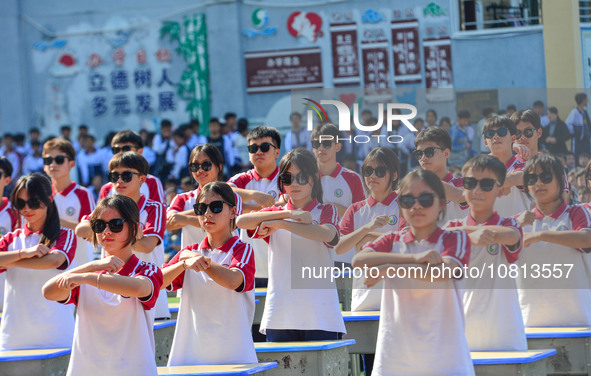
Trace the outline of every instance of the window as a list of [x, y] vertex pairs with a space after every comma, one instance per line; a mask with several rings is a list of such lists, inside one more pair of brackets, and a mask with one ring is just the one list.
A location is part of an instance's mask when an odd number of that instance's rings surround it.
[[459, 8], [460, 17], [459, 19], [461, 31], [519, 27], [537, 25], [542, 24], [541, 13], [541, 0], [459, 0]]
[[579, 1], [579, 6], [580, 22], [583, 23], [591, 23], [591, 1], [581, 1], [583, 0]]

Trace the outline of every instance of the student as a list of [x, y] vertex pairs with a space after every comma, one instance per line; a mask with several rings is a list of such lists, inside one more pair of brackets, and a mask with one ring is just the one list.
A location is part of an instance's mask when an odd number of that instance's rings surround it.
[[102, 199], [90, 217], [93, 243], [101, 246], [107, 257], [83, 265], [68, 271], [47, 281], [43, 287], [43, 294], [46, 299], [66, 304], [75, 304], [77, 308], [76, 328], [67, 375], [157, 375], [153, 332], [154, 308], [162, 283], [162, 273], [156, 265], [140, 261], [132, 252], [132, 246], [141, 236], [138, 207], [133, 200], [124, 196], [116, 195]]
[[26, 222], [23, 227], [5, 235], [0, 240], [0, 265], [6, 269], [6, 283], [3, 312], [0, 327], [0, 350], [70, 347], [74, 331], [74, 316], [70, 308], [45, 300], [40, 290], [45, 282], [70, 266], [76, 252], [76, 238], [73, 231], [60, 226], [58, 210], [53, 199], [51, 183], [46, 176], [39, 174], [32, 174], [21, 177], [16, 183], [11, 196], [11, 203]]
[[[525, 191], [537, 201], [533, 211], [526, 212], [520, 216], [523, 226], [524, 235], [523, 239], [524, 247], [518, 263], [528, 269], [525, 276], [520, 274], [517, 283], [524, 322], [526, 326], [591, 326], [591, 291], [588, 287], [591, 282], [588, 266], [588, 254], [591, 250], [591, 214], [581, 206], [567, 205], [562, 196], [564, 174], [560, 162], [549, 154], [540, 154], [532, 157], [527, 163], [524, 170]], [[573, 264], [568, 278], [535, 279], [535, 264], [541, 268], [547, 264], [552, 268], [562, 265]]]
[[316, 163], [313, 154], [305, 149], [300, 148], [288, 152], [282, 159], [280, 165], [280, 179], [277, 187], [281, 192], [284, 188], [290, 198], [285, 207], [273, 206], [260, 211], [241, 215], [237, 220], [237, 225], [253, 237], [263, 239], [269, 244], [269, 286], [261, 326], [261, 333], [266, 334], [268, 341], [275, 342], [323, 340], [333, 340], [340, 339], [345, 330], [339, 304], [335, 281], [330, 274], [325, 279], [302, 278], [301, 274], [307, 269], [317, 268], [324, 270], [334, 265], [334, 252], [332, 248], [339, 242], [338, 221], [338, 214], [334, 205], [322, 205], [322, 188]]
[[[398, 196], [395, 191], [399, 176], [399, 162], [395, 152], [388, 148], [380, 147], [371, 151], [364, 161], [362, 168], [365, 187], [370, 194], [367, 199], [356, 203], [348, 208], [340, 223], [340, 231], [341, 237], [339, 242], [335, 247], [336, 254], [350, 253], [354, 256], [356, 248], [359, 251], [364, 244], [378, 237], [381, 233], [390, 232], [398, 230], [399, 218]], [[363, 283], [363, 279], [354, 278], [353, 283], [351, 311], [380, 310], [381, 292], [384, 287], [381, 283], [368, 290]]]
[[[91, 192], [86, 188], [79, 185], [71, 180], [70, 175], [71, 170], [75, 168], [76, 162], [76, 152], [72, 144], [68, 141], [62, 138], [54, 138], [44, 144], [43, 152], [44, 172], [50, 177], [54, 194], [53, 198], [58, 210], [61, 226], [74, 230], [83, 217], [91, 214], [95, 207], [95, 201]], [[76, 255], [73, 265], [78, 266], [94, 260], [94, 250], [92, 244], [83, 238], [78, 237], [77, 242]]]
[[[248, 136], [248, 149], [253, 169], [233, 176], [228, 182], [232, 187], [234, 191], [242, 197], [245, 210], [257, 210], [272, 206], [279, 200], [281, 193], [278, 189], [278, 178], [279, 168], [276, 161], [279, 156], [281, 143], [281, 137], [275, 128], [261, 126], [253, 129]], [[269, 275], [268, 264], [268, 254], [267, 245], [262, 239], [251, 239], [245, 232], [241, 232], [241, 240], [252, 245], [255, 253], [255, 264], [257, 265], [256, 276], [257, 287], [266, 287], [267, 280]]]
[[[111, 141], [111, 149], [114, 155], [122, 152], [133, 151], [143, 155], [144, 144], [140, 135], [130, 130], [124, 130], [115, 134], [115, 135]], [[145, 196], [147, 199], [161, 203], [166, 205], [166, 201], [161, 181], [158, 177], [148, 174], [145, 183], [142, 184], [141, 189], [141, 194]], [[109, 182], [102, 187], [99, 199], [109, 196], [114, 194], [113, 187], [113, 183]]]
[[[195, 204], [202, 187], [209, 183], [222, 180], [223, 174], [223, 157], [220, 153], [218, 148], [210, 144], [198, 145], [193, 149], [189, 158], [189, 169], [193, 178], [198, 185], [196, 189], [192, 191], [176, 195], [167, 210], [167, 220], [166, 229], [170, 231], [181, 229], [181, 248], [185, 248], [193, 244], [199, 244], [205, 239], [206, 233], [201, 227], [199, 219], [195, 214], [194, 209]], [[240, 215], [242, 211], [242, 201], [237, 194], [236, 203], [237, 215]]]
[[[481, 269], [492, 266], [496, 270], [511, 270], [510, 265], [517, 261], [522, 245], [522, 228], [515, 218], [503, 218], [493, 210], [494, 202], [505, 179], [506, 171], [505, 165], [496, 158], [489, 155], [479, 155], [469, 160], [462, 168], [464, 196], [470, 207], [468, 216], [459, 220], [448, 222], [447, 229], [461, 228], [468, 233], [472, 244], [469, 267]], [[516, 285], [514, 278], [502, 278], [497, 274], [469, 280], [463, 298], [466, 321], [466, 336], [471, 351], [527, 350], [527, 344]]]
[[[137, 257], [144, 262], [160, 265], [164, 265], [164, 252], [163, 241], [165, 229], [166, 217], [165, 206], [158, 202], [147, 199], [141, 193], [140, 188], [145, 181], [149, 168], [147, 161], [138, 153], [131, 151], [117, 153], [109, 163], [109, 179], [113, 185], [115, 194], [128, 197], [135, 201], [140, 212], [141, 237], [133, 244], [132, 249]], [[155, 306], [155, 319], [171, 318], [166, 294], [160, 294]], [[87, 220], [83, 220], [76, 228], [77, 235], [92, 240], [92, 230], [91, 223]]]
[[[470, 241], [465, 231], [449, 231], [440, 229], [437, 225], [437, 217], [441, 217], [445, 208], [445, 196], [444, 185], [436, 174], [424, 169], [415, 169], [403, 178], [399, 186], [399, 200], [400, 210], [410, 227], [397, 232], [385, 234], [365, 247], [353, 260], [353, 267], [379, 268], [379, 273], [374, 273], [375, 278], [367, 279], [368, 287], [384, 279], [386, 287], [383, 291], [375, 360], [373, 375], [424, 375], [429, 374], [452, 375], [475, 375], [464, 331], [464, 316], [460, 281], [450, 278], [449, 273], [435, 279], [431, 282], [430, 278], [437, 272], [442, 272], [444, 266], [453, 271], [456, 277], [462, 277], [462, 268], [467, 265], [470, 257]], [[413, 274], [412, 268], [421, 268], [427, 277], [423, 280], [418, 279], [421, 273]], [[393, 273], [404, 273], [407, 277], [390, 278]]]
[[513, 113], [510, 118], [516, 127], [515, 144], [525, 146], [528, 152], [524, 155], [514, 148], [518, 158], [523, 161], [527, 161], [530, 157], [539, 153], [539, 143], [543, 132], [540, 120], [540, 116], [536, 114], [533, 110], [520, 110]]
[[460, 110], [457, 115], [457, 122], [450, 128], [449, 132], [452, 143], [451, 151], [449, 159], [450, 164], [461, 166], [470, 158], [476, 154], [472, 144], [474, 139], [475, 130], [470, 124], [470, 112], [466, 110]]
[[324, 193], [323, 202], [333, 204], [338, 210], [340, 216], [342, 216], [350, 205], [365, 199], [365, 194], [361, 177], [356, 173], [350, 170], [344, 168], [337, 162], [336, 155], [341, 150], [342, 144], [336, 140], [341, 136], [338, 129], [334, 124], [326, 123], [315, 128], [312, 133], [312, 149], [317, 160], [318, 168], [320, 172], [323, 191]]
[[184, 130], [189, 125], [183, 125], [173, 132], [173, 141], [172, 148], [169, 148], [166, 155], [166, 162], [172, 165], [168, 178], [174, 180], [178, 184], [181, 178], [188, 175], [186, 168], [189, 159], [190, 149], [186, 144], [187, 140]]
[[[13, 168], [11, 163], [6, 157], [0, 156], [0, 238], [8, 233], [16, 230], [16, 228], [20, 227], [20, 220], [10, 202], [9, 198], [4, 196], [3, 193], [11, 181], [11, 176]], [[4, 289], [0, 287], [0, 296], [3, 296]], [[0, 279], [4, 280], [4, 274], [0, 274]], [[1, 286], [3, 287], [3, 282]]]
[[23, 168], [23, 174], [28, 174], [37, 172], [38, 173], [43, 172], [43, 160], [42, 156], [41, 143], [38, 141], [31, 141], [30, 145], [31, 149], [28, 155], [24, 158], [23, 163], [22, 170]]
[[[204, 239], [185, 248], [163, 267], [164, 281], [163, 286], [171, 290], [181, 289], [181, 303], [168, 366], [256, 363], [257, 359], [252, 338], [251, 329], [255, 309], [254, 288], [255, 264], [252, 247], [233, 234], [237, 214], [235, 196], [229, 185], [223, 182], [215, 181], [203, 186], [196, 198], [195, 212], [201, 228], [207, 234]], [[231, 317], [222, 318], [224, 313], [231, 313]]]
[[494, 208], [500, 216], [507, 218], [520, 214], [525, 211], [530, 209], [531, 202], [528, 196], [522, 191], [523, 181], [523, 168], [525, 163], [517, 159], [512, 151], [512, 145], [515, 141], [517, 130], [513, 121], [504, 116], [493, 116], [485, 122], [483, 129], [483, 135], [486, 145], [491, 151], [491, 155], [495, 157], [505, 164], [507, 171], [505, 182], [501, 190], [501, 196], [496, 199]]
[[[451, 152], [451, 139], [447, 131], [433, 126], [420, 132], [415, 139], [415, 144], [416, 150], [413, 151], [413, 155], [419, 162], [422, 168], [433, 172], [445, 183], [444, 187], [447, 199], [446, 207], [443, 218], [439, 222], [441, 226], [451, 220], [464, 218], [468, 211], [468, 206], [462, 194], [462, 179], [454, 177], [451, 172], [447, 170], [447, 161]], [[402, 228], [406, 225], [404, 219], [399, 227]]]

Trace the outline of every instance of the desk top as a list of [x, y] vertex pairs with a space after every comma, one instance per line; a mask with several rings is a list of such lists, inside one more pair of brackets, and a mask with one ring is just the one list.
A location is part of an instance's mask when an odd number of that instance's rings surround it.
[[380, 315], [380, 311], [342, 311], [342, 315], [345, 322], [350, 321], [379, 321]]
[[352, 338], [347, 340], [327, 341], [317, 341], [295, 342], [255, 342], [255, 348], [256, 352], [276, 352], [299, 351], [317, 351], [326, 350], [353, 345], [356, 343]]
[[256, 373], [265, 371], [274, 368], [278, 366], [276, 362], [271, 362], [269, 363], [239, 364], [229, 365], [212, 365], [190, 366], [164, 367], [158, 367], [158, 375], [218, 375], [250, 375]]
[[36, 360], [43, 359], [47, 359], [54, 358], [69, 354], [71, 353], [71, 348], [49, 348], [45, 349], [40, 349], [18, 350], [12, 350], [0, 351], [0, 362], [21, 361]]
[[175, 319], [169, 319], [167, 320], [158, 320], [154, 322], [154, 330], [162, 329], [168, 327], [176, 325], [177, 320]]
[[267, 293], [267, 288], [255, 288], [255, 297], [266, 297]]
[[527, 363], [531, 363], [556, 354], [556, 349], [541, 349], [537, 350], [515, 351], [493, 351], [471, 352], [471, 355], [474, 365], [485, 365], [504, 364]]
[[526, 338], [558, 338], [581, 337], [591, 337], [591, 327], [585, 326], [583, 327], [529, 327], [525, 328]]

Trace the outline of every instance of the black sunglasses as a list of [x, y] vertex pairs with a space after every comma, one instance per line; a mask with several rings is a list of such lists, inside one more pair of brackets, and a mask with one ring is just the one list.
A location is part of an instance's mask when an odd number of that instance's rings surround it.
[[435, 196], [431, 193], [424, 193], [416, 197], [409, 195], [403, 195], [399, 197], [399, 204], [401, 208], [408, 209], [412, 208], [415, 202], [418, 201], [419, 205], [424, 208], [428, 208], [433, 205]]
[[234, 205], [226, 201], [221, 200], [217, 200], [209, 203], [210, 204], [202, 203], [198, 203], [193, 205], [194, 211], [197, 216], [204, 216], [207, 211], [208, 207], [213, 214], [218, 214], [222, 212], [223, 208], [223, 204], [226, 204], [233, 208]]
[[54, 158], [55, 157], [44, 157], [43, 160], [44, 165], [51, 165], [54, 160], [56, 163], [56, 164], [61, 165], [66, 161], [64, 160], [69, 159], [67, 156], [59, 155]]
[[538, 180], [538, 177], [542, 183], [546, 184], [550, 183], [553, 179], [553, 174], [549, 172], [544, 172], [546, 173], [536, 174], [524, 173], [524, 182], [527, 186], [531, 186], [535, 184]]
[[112, 233], [120, 233], [123, 229], [125, 220], [121, 218], [115, 218], [107, 222], [101, 219], [97, 219], [91, 220], [91, 228], [94, 233], [97, 234], [104, 232], [108, 225], [109, 228]]
[[113, 154], [117, 154], [120, 152], [124, 152], [131, 151], [133, 147], [129, 145], [124, 145], [126, 146], [118, 147], [112, 147], [112, 152]]
[[529, 138], [533, 137], [535, 129], [533, 128], [526, 128], [523, 132], [519, 130], [516, 131], [516, 139], [520, 139], [523, 136], [527, 137], [525, 138]]
[[270, 150], [271, 146], [275, 148], [277, 148], [276, 146], [268, 142], [264, 142], [259, 145], [257, 144], [252, 144], [248, 146], [248, 150], [250, 154], [254, 154], [258, 152], [259, 148], [264, 153], [268, 152]]
[[490, 178], [485, 178], [478, 180], [472, 177], [463, 177], [463, 187], [467, 190], [474, 190], [479, 184], [482, 191], [488, 192], [492, 191], [495, 184], [499, 186], [501, 185], [497, 180]]
[[190, 171], [193, 172], [198, 172], [200, 168], [201, 169], [206, 172], [211, 170], [213, 163], [210, 161], [206, 161], [200, 164], [198, 163], [190, 163], [188, 166]]
[[371, 177], [374, 173], [375, 172], [376, 177], [381, 178], [382, 178], [386, 175], [387, 171], [386, 167], [382, 166], [379, 166], [374, 169], [373, 167], [368, 166], [363, 169], [363, 176], [366, 177]]
[[326, 140], [320, 141], [316, 140], [312, 140], [311, 143], [313, 148], [316, 149], [320, 148], [321, 144], [323, 148], [327, 149], [331, 148], [333, 141], [331, 140]]
[[493, 129], [489, 129], [485, 131], [484, 132], [484, 138], [488, 139], [492, 139], [495, 135], [496, 134], [500, 137], [504, 137], [509, 133], [509, 129], [505, 127], [500, 127], [502, 128]]
[[30, 198], [30, 199], [25, 201], [25, 200], [18, 198], [17, 199], [15, 205], [16, 209], [20, 211], [21, 210], [23, 210], [28, 205], [29, 209], [34, 210], [40, 208], [41, 204], [41, 200], [37, 198]]
[[[294, 181], [294, 177], [291, 173], [280, 174], [279, 178], [282, 184], [286, 186], [290, 186]], [[308, 184], [309, 180], [309, 176], [306, 175], [302, 173], [300, 173], [295, 176], [295, 181], [300, 185], [304, 185]]]
[[436, 149], [440, 150], [444, 150], [443, 148], [439, 147], [428, 147], [423, 150], [419, 150], [417, 149], [412, 152], [415, 159], [420, 160], [423, 156], [424, 155], [428, 158], [432, 158], [434, 155]]
[[136, 172], [128, 171], [124, 171], [123, 173], [111, 172], [108, 175], [108, 180], [113, 183], [116, 183], [119, 179], [120, 177], [123, 182], [127, 183], [131, 181], [134, 174], [138, 175], [139, 176], [140, 174]]

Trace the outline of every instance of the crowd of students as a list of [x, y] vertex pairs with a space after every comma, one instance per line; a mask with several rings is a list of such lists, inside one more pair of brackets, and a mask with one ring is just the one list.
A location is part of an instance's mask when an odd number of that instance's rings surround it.
[[[246, 149], [252, 168], [232, 175], [222, 146], [200, 142], [187, 153], [188, 165], [183, 167], [197, 185], [166, 200], [159, 177], [151, 175], [141, 135], [123, 130], [112, 137], [107, 182], [100, 190], [97, 205], [91, 191], [70, 179], [70, 171], [76, 167], [76, 147], [63, 137], [45, 141], [42, 151], [43, 173], [25, 174], [12, 183], [13, 167], [8, 157], [0, 157], [0, 188], [13, 187], [0, 208], [0, 262], [5, 280], [3, 316], [0, 325], [0, 350], [73, 346], [68, 374], [132, 374], [155, 375], [153, 320], [170, 318], [165, 291], [179, 290], [181, 304], [168, 365], [256, 363], [252, 332], [255, 286], [268, 287], [260, 330], [268, 341], [337, 340], [346, 332], [333, 277], [301, 279], [302, 270], [350, 266], [373, 271], [353, 280], [352, 310], [381, 310], [375, 364], [372, 356], [365, 356], [366, 375], [474, 374], [470, 350], [526, 350], [524, 326], [591, 326], [591, 258], [591, 205], [575, 202], [564, 165], [551, 153], [538, 151], [538, 143], [515, 144], [530, 133], [509, 117], [492, 115], [482, 124], [483, 143], [491, 152], [476, 155], [465, 162], [458, 177], [448, 168], [454, 141], [447, 130], [432, 125], [413, 136], [412, 155], [420, 166], [404, 173], [397, 149], [379, 145], [367, 151], [358, 173], [339, 164], [337, 156], [347, 142], [337, 142], [340, 130], [330, 122], [318, 125], [309, 135], [309, 147], [292, 148], [280, 159], [282, 138], [276, 129], [261, 125], [246, 134]], [[542, 265], [570, 265], [569, 278], [539, 279]], [[180, 252], [165, 260], [165, 231], [181, 231]], [[540, 120], [532, 110], [521, 112], [536, 130]], [[491, 273], [474, 278], [465, 267], [483, 270], [490, 264]], [[505, 276], [497, 272], [503, 268], [516, 272]]]

